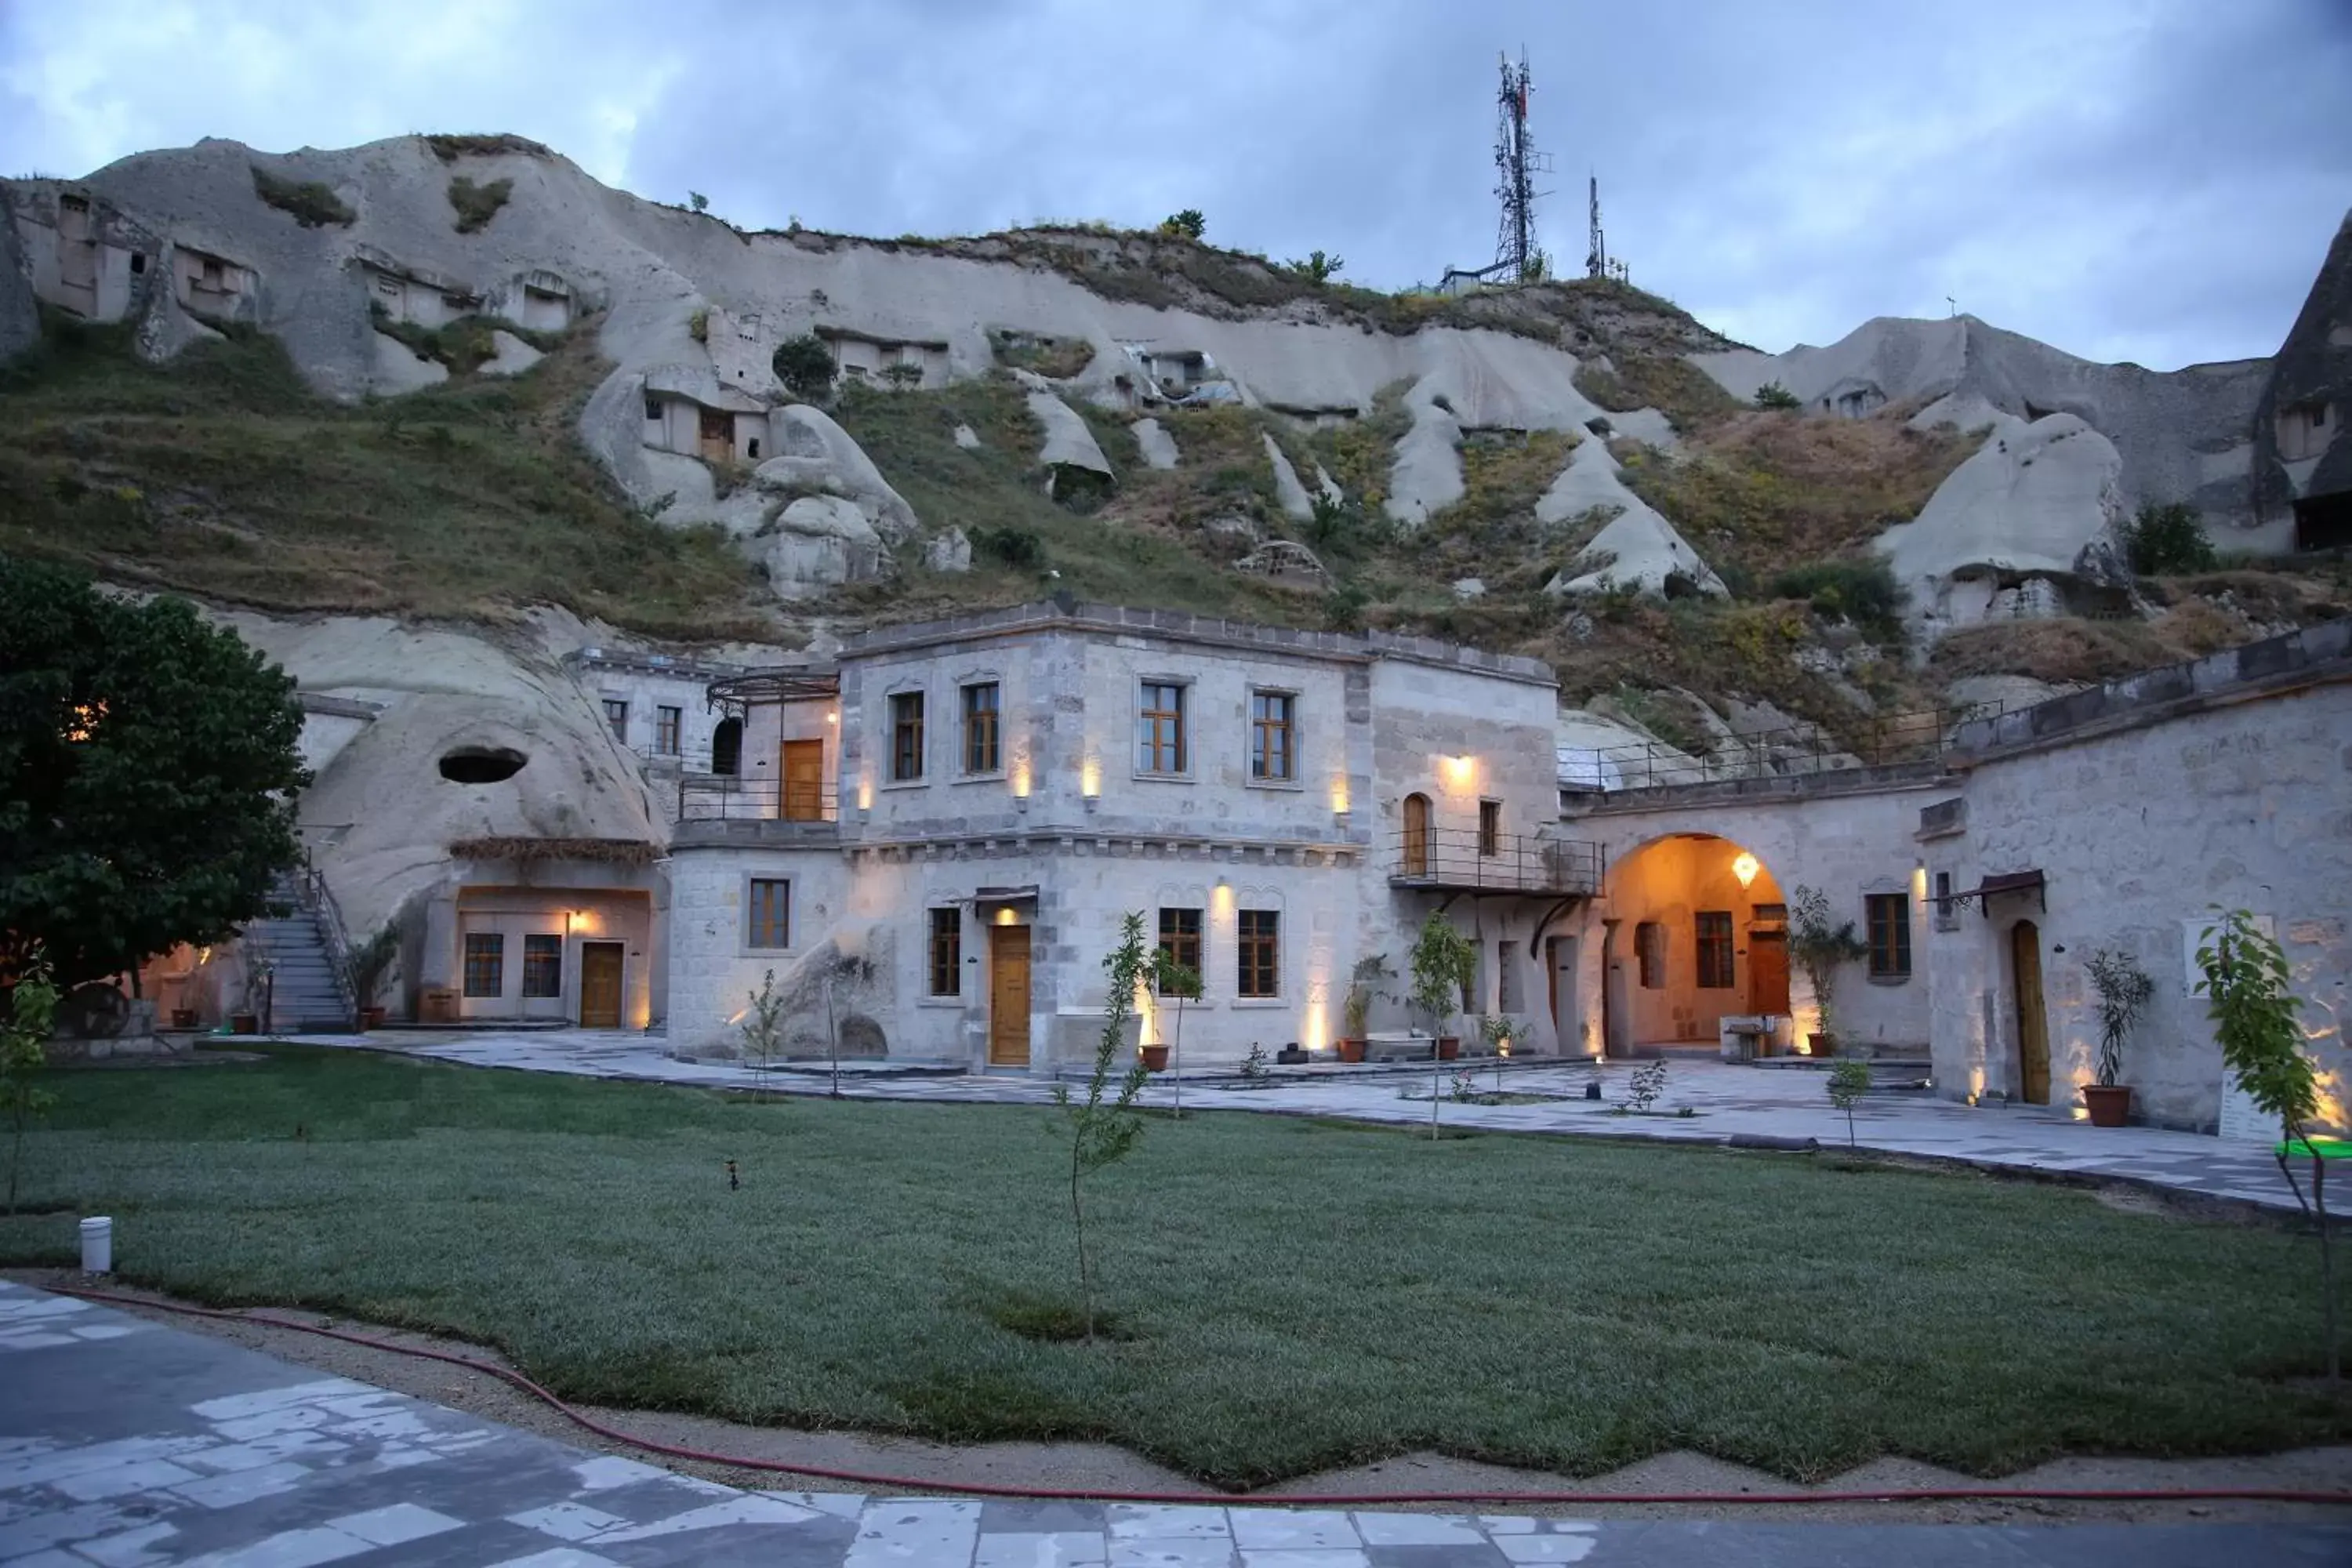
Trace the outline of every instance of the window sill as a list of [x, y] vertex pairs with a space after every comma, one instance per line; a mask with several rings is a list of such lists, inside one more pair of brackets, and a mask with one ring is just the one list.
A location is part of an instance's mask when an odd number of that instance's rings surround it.
[[739, 949], [738, 957], [745, 959], [770, 959], [791, 958], [799, 956], [803, 950], [790, 947], [779, 948], [767, 948], [746, 945]]
[[1235, 1010], [1265, 1010], [1279, 1009], [1286, 1005], [1286, 998], [1276, 997], [1235, 997], [1226, 1005]]
[[1866, 984], [1876, 986], [1893, 987], [1905, 985], [1910, 983], [1912, 976], [1908, 973], [1896, 975], [1865, 975]]
[[893, 780], [878, 784], [876, 787], [878, 792], [909, 791], [928, 787], [931, 781], [927, 777], [919, 776], [911, 779]]
[[1003, 784], [1008, 775], [1001, 769], [993, 772], [981, 773], [969, 773], [957, 775], [951, 782], [958, 785], [985, 784]]
[[1192, 784], [1198, 781], [1191, 773], [1165, 773], [1137, 771], [1129, 775], [1134, 782], [1142, 783]]
[[926, 995], [917, 999], [916, 1005], [919, 1008], [962, 1011], [966, 1005], [961, 995], [947, 996], [936, 995]]
[[1306, 786], [1302, 781], [1292, 779], [1252, 779], [1244, 780], [1245, 787], [1262, 790], [1296, 793], [1304, 793]]

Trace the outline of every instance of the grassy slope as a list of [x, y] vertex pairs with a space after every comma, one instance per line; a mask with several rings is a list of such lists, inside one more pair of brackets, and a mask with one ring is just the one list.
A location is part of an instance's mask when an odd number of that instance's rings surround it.
[[586, 337], [574, 338], [529, 374], [509, 381], [464, 380], [388, 403], [342, 406], [310, 395], [274, 339], [257, 334], [195, 347], [164, 368], [139, 364], [121, 331], [56, 323], [42, 351], [0, 374], [0, 549], [69, 560], [119, 582], [177, 588], [211, 598], [281, 611], [356, 611], [496, 619], [524, 604], [555, 603], [656, 635], [689, 638], [761, 634], [773, 621], [752, 603], [742, 561], [714, 533], [661, 529], [632, 511], [572, 436], [576, 407], [603, 373]]
[[1247, 1114], [1152, 1122], [1138, 1154], [1090, 1188], [1108, 1300], [1142, 1336], [1119, 1346], [1037, 1343], [997, 1327], [990, 1312], [1021, 1298], [1067, 1298], [1074, 1278], [1059, 1164], [1042, 1108], [728, 1101], [698, 1092], [472, 1070], [347, 1053], [286, 1050], [264, 1064], [150, 1072], [60, 1071], [54, 1126], [27, 1141], [28, 1201], [60, 1212], [0, 1220], [0, 1260], [68, 1264], [74, 1212], [115, 1215], [118, 1263], [132, 1279], [213, 1301], [296, 1303], [489, 1342], [570, 1396], [768, 1421], [854, 1426], [961, 1438], [1085, 1436], [1116, 1441], [1211, 1481], [1246, 1485], [1414, 1447], [1588, 1473], [1680, 1447], [1811, 1479], [1891, 1452], [1995, 1474], [2069, 1448], [2174, 1454], [2252, 1450], [2352, 1438], [2352, 1409], [2283, 1380], [2315, 1370], [2319, 1334], [2310, 1244], [2273, 1227], [2197, 1223], [2109, 1209], [2084, 1193], [1968, 1176], [1830, 1169], [1799, 1158], [1489, 1135], [1429, 1144], [1403, 1133]]

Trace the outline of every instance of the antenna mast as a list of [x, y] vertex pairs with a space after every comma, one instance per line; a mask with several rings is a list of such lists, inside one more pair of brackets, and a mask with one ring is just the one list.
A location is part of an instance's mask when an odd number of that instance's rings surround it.
[[1600, 279], [1608, 275], [1608, 259], [1599, 199], [1597, 174], [1589, 177], [1589, 243], [1587, 270], [1588, 278]]
[[1533, 174], [1549, 170], [1549, 161], [1533, 150], [1528, 132], [1528, 109], [1532, 79], [1524, 52], [1515, 68], [1507, 56], [1501, 57], [1497, 132], [1495, 154], [1501, 211], [1496, 262], [1489, 271], [1520, 283], [1538, 280], [1545, 272], [1544, 256], [1535, 241]]

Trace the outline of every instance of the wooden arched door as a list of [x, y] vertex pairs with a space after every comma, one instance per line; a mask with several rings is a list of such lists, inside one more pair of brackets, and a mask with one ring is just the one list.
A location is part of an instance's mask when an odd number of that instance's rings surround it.
[[2028, 1103], [2050, 1103], [2050, 1059], [2043, 994], [2038, 927], [2032, 921], [2020, 920], [2011, 929], [2011, 967], [2020, 1060], [2020, 1098]]
[[1406, 795], [1403, 805], [1402, 873], [1410, 878], [1428, 875], [1428, 858], [1431, 818], [1431, 803], [1428, 796], [1416, 793]]

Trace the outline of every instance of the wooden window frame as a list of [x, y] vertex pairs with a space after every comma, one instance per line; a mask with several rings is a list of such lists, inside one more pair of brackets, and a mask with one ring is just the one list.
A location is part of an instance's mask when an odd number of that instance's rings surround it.
[[1638, 987], [1644, 990], [1662, 990], [1664, 984], [1664, 926], [1658, 921], [1638, 921], [1633, 929]]
[[1910, 900], [1906, 893], [1874, 893], [1864, 895], [1864, 921], [1868, 951], [1867, 973], [1870, 980], [1885, 982], [1908, 980], [1912, 976], [1913, 958]]
[[1729, 910], [1700, 910], [1694, 913], [1696, 985], [1700, 990], [1737, 989], [1734, 918]]
[[929, 994], [935, 998], [959, 997], [961, 993], [961, 909], [956, 906], [940, 906], [930, 909], [929, 936]]
[[789, 951], [791, 947], [792, 901], [792, 882], [791, 879], [751, 878], [746, 883], [744, 944], [747, 950], [760, 952]]
[[[1163, 778], [1183, 776], [1191, 773], [1188, 728], [1189, 684], [1172, 679], [1148, 677], [1139, 682], [1137, 713], [1137, 773]], [[1168, 694], [1169, 707], [1150, 706], [1164, 694]]]
[[1253, 783], [1296, 783], [1297, 778], [1297, 693], [1276, 689], [1253, 689], [1251, 695], [1251, 730], [1250, 776]]
[[1483, 798], [1478, 802], [1478, 852], [1481, 857], [1491, 858], [1499, 856], [1502, 835], [1501, 826], [1503, 803], [1499, 799]]
[[[1199, 907], [1162, 906], [1158, 912], [1158, 949], [1174, 963], [1182, 964], [1202, 976], [1202, 990], [1206, 992], [1206, 975], [1202, 962], [1202, 944], [1206, 913]], [[1157, 994], [1168, 994], [1155, 986]]]
[[919, 690], [889, 693], [890, 735], [890, 778], [892, 783], [918, 783], [924, 777], [926, 709], [925, 692]]
[[617, 741], [625, 745], [627, 742], [627, 729], [630, 707], [629, 700], [606, 697], [601, 700], [605, 721]]
[[681, 752], [684, 708], [674, 705], [657, 705], [654, 752], [658, 755], [677, 757]]
[[[565, 939], [558, 933], [526, 933], [524, 942], [521, 996], [527, 999], [555, 999], [562, 997]], [[551, 967], [552, 972], [551, 987], [547, 976]]]
[[1281, 911], [1274, 910], [1244, 910], [1238, 911], [1236, 927], [1237, 971], [1236, 996], [1250, 1000], [1278, 999], [1281, 994], [1280, 940]]
[[497, 931], [465, 933], [463, 948], [464, 956], [462, 976], [464, 996], [469, 999], [499, 998], [503, 996], [504, 933]]
[[[1002, 772], [1001, 683], [992, 680], [969, 683], [961, 688], [961, 712], [963, 730], [962, 771], [968, 776], [991, 775]], [[983, 692], [986, 707], [975, 706]]]

